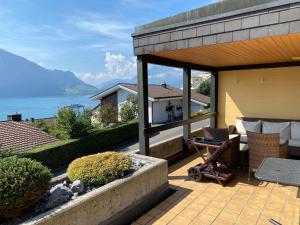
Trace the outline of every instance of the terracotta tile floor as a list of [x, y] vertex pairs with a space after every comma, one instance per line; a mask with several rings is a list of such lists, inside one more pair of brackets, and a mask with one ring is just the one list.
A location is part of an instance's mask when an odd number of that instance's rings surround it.
[[300, 199], [296, 199], [298, 188], [289, 186], [284, 186], [266, 182], [259, 182], [253, 178], [248, 183], [246, 171], [239, 172], [234, 180], [224, 187], [210, 180], [199, 182], [195, 182], [187, 177], [187, 169], [195, 165], [200, 162], [200, 158], [194, 155], [186, 159], [169, 168], [169, 182], [171, 187], [177, 190], [176, 192], [137, 220], [132, 224], [137, 225], [152, 224], [163, 225], [167, 224], [174, 225], [183, 225], [187, 224], [204, 225], [225, 225], [238, 224], [242, 225], [259, 224], [264, 224], [271, 225], [268, 221], [271, 217], [284, 225], [294, 224], [300, 225]]

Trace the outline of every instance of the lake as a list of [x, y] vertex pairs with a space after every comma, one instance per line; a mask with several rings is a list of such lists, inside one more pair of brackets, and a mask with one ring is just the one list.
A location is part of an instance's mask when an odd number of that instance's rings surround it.
[[84, 107], [89, 107], [93, 108], [100, 102], [90, 99], [90, 95], [88, 96], [80, 96], [46, 97], [19, 98], [0, 98], [0, 121], [6, 120], [8, 114], [13, 114], [17, 112], [22, 114], [22, 118], [25, 119], [35, 118], [35, 119], [52, 117], [56, 115], [58, 109], [63, 106], [68, 106], [74, 104], [78, 104], [86, 106]]

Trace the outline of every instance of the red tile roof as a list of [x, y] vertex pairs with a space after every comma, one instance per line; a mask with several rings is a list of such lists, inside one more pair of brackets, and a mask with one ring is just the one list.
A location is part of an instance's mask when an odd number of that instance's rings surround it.
[[[154, 99], [173, 98], [178, 97], [182, 97], [182, 90], [178, 88], [168, 85], [165, 86], [167, 87], [163, 87], [162, 85], [158, 85], [150, 84], [148, 86], [148, 96]], [[193, 100], [207, 104], [211, 103], [210, 102], [210, 98], [207, 96], [200, 94], [195, 91], [193, 91], [192, 90], [191, 95], [192, 100]], [[138, 89], [137, 84], [134, 84], [122, 83], [118, 85], [120, 85], [127, 88], [137, 92]]]
[[52, 143], [57, 141], [57, 139], [39, 129], [34, 127], [27, 122], [18, 122], [6, 121], [4, 122], [0, 122], [0, 150], [12, 148], [14, 151], [21, 151], [28, 150], [36, 146]]

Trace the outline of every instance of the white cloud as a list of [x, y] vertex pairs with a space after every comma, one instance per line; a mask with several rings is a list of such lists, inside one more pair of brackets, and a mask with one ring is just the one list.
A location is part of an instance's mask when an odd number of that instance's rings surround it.
[[103, 35], [112, 37], [118, 39], [129, 39], [131, 38], [130, 34], [134, 27], [133, 25], [124, 23], [124, 21], [112, 19], [113, 18], [107, 18], [100, 15], [98, 15], [91, 13], [82, 13], [81, 16], [75, 17], [68, 17], [67, 22], [80, 29], [84, 31], [101, 34]]
[[80, 46], [77, 48], [82, 49], [89, 49], [87, 50], [93, 49], [101, 52], [105, 52], [116, 51], [122, 49], [126, 49], [124, 50], [131, 49], [132, 45], [131, 43], [123, 42], [125, 43], [117, 42], [119, 43], [104, 44], [98, 43], [86, 45]]
[[130, 60], [124, 56], [120, 54], [113, 54], [109, 52], [107, 52], [105, 56], [105, 67], [106, 71], [95, 74], [91, 73], [76, 73], [77, 77], [88, 83], [96, 86], [108, 81], [117, 79], [120, 80], [127, 80], [132, 79], [137, 76], [136, 75], [136, 60], [133, 56]]

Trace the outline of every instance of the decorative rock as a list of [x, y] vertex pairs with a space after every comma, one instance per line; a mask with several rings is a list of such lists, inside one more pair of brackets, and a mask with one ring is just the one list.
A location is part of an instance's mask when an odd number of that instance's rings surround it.
[[75, 192], [72, 198], [72, 200], [76, 199], [78, 196], [78, 192]]
[[71, 189], [73, 193], [77, 193], [76, 192], [80, 194], [81, 193], [84, 191], [84, 184], [79, 180], [75, 180], [70, 186]]
[[138, 162], [140, 163], [139, 164], [141, 167], [145, 165], [146, 163], [146, 161], [142, 160]]
[[73, 195], [73, 193], [70, 188], [66, 187], [65, 185], [61, 183], [56, 185], [50, 189], [50, 195], [48, 199], [48, 201], [45, 207], [47, 209], [53, 208], [62, 204], [68, 201]]

